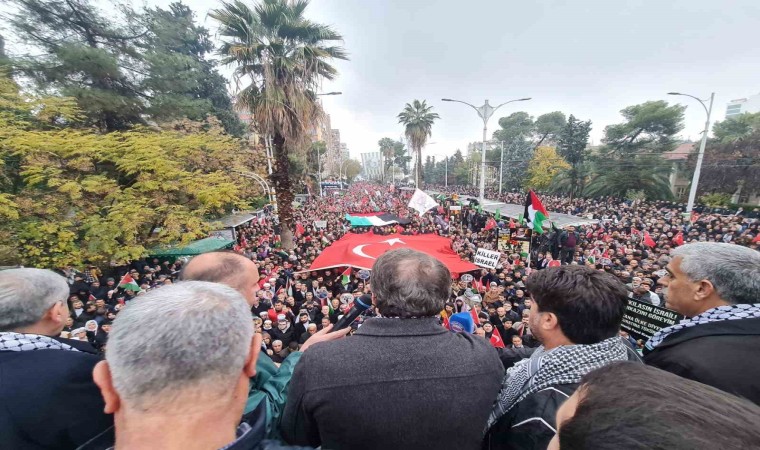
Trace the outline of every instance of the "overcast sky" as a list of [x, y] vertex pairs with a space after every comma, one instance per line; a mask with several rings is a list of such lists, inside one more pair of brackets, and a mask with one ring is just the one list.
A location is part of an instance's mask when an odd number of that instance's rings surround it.
[[[557, 110], [593, 121], [592, 139], [598, 144], [605, 125], [620, 122], [619, 109], [649, 100], [673, 100], [688, 105], [684, 138], [699, 139], [704, 123], [705, 113], [695, 100], [666, 96], [666, 92], [679, 91], [705, 98], [713, 91], [717, 94], [712, 118], [723, 120], [727, 101], [760, 93], [760, 0], [469, 0], [312, 0], [306, 17], [331, 25], [343, 35], [351, 60], [335, 63], [341, 74], [336, 81], [324, 85], [324, 91], [343, 91], [343, 96], [324, 97], [325, 108], [355, 158], [362, 152], [375, 151], [380, 137], [401, 137], [404, 128], [395, 119], [406, 103], [415, 99], [426, 100], [442, 118], [434, 124], [429, 154], [451, 153], [481, 139], [482, 123], [473, 110], [462, 104], [440, 102], [443, 97], [458, 99], [480, 106], [487, 97], [492, 106], [514, 98], [533, 97], [532, 101], [506, 105], [489, 121], [489, 136], [498, 126], [498, 118], [522, 109], [534, 116]], [[205, 14], [219, 4], [214, 0], [183, 0], [198, 13], [198, 19], [215, 33], [215, 25]], [[167, 5], [171, 0], [145, 0], [150, 5]]]

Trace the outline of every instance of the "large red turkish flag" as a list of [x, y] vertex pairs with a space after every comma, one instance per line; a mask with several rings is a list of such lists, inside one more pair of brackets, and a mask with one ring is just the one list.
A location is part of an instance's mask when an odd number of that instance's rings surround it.
[[318, 270], [343, 266], [349, 266], [362, 269], [371, 269], [377, 257], [387, 251], [402, 248], [409, 248], [426, 253], [442, 262], [452, 272], [458, 274], [480, 269], [479, 267], [469, 262], [462, 260], [457, 253], [453, 251], [450, 239], [433, 234], [426, 234], [410, 236], [397, 234], [385, 235], [377, 235], [373, 233], [356, 234], [348, 233], [324, 250], [314, 261], [309, 270]]

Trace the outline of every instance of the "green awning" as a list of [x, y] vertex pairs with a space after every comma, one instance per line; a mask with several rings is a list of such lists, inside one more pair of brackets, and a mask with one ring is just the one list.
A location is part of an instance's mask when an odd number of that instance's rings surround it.
[[170, 257], [193, 256], [213, 251], [229, 248], [234, 244], [234, 240], [223, 239], [215, 237], [209, 237], [184, 245], [176, 245], [168, 247], [157, 247], [149, 250], [147, 254], [151, 257]]

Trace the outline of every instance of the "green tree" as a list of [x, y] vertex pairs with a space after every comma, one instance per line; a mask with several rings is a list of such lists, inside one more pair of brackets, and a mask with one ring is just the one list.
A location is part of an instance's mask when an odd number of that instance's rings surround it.
[[344, 49], [336, 43], [342, 40], [342, 36], [329, 27], [306, 19], [304, 13], [309, 3], [307, 0], [261, 0], [251, 8], [240, 0], [224, 2], [222, 8], [213, 10], [208, 14], [220, 24], [218, 33], [223, 42], [220, 48], [223, 63], [235, 66], [234, 76], [238, 82], [251, 81], [237, 96], [238, 103], [253, 113], [260, 133], [272, 137], [275, 167], [270, 178], [277, 193], [278, 211], [282, 230], [281, 237], [283, 248], [293, 249], [294, 222], [291, 207], [294, 197], [291, 180], [288, 170], [288, 156], [291, 151], [296, 151], [308, 135], [307, 131], [319, 118], [322, 113], [315, 93], [321, 79], [334, 79], [338, 72], [329, 62], [334, 59], [348, 59]]
[[672, 170], [671, 163], [660, 156], [664, 151], [672, 150], [676, 144], [675, 136], [683, 127], [683, 114], [685, 107], [678, 105], [670, 105], [664, 101], [650, 101], [642, 104], [630, 106], [620, 111], [626, 121], [619, 124], [610, 125], [605, 128], [604, 144], [592, 165], [592, 178], [585, 191], [586, 195], [612, 195], [623, 197], [627, 191], [642, 191], [649, 199], [672, 199], [672, 194], [669, 184], [669, 176]]
[[346, 176], [348, 182], [352, 182], [362, 171], [362, 167], [360, 162], [354, 159], [351, 159], [346, 162], [345, 168], [345, 172]]
[[425, 101], [414, 100], [412, 103], [407, 103], [402, 111], [398, 116], [399, 123], [405, 125], [405, 134], [408, 141], [416, 155], [415, 178], [416, 187], [421, 188], [422, 176], [422, 160], [421, 151], [428, 139], [432, 134], [432, 126], [435, 120], [440, 116], [436, 113], [432, 112], [432, 106], [428, 106]]
[[32, 49], [29, 55], [19, 57], [15, 61], [19, 74], [29, 78], [38, 91], [75, 98], [86, 119], [81, 126], [97, 126], [103, 132], [127, 129], [148, 122], [164, 123], [185, 118], [202, 122], [209, 115], [219, 119], [228, 133], [241, 137], [246, 130], [233, 110], [225, 80], [206, 56], [213, 48], [208, 31], [194, 24], [194, 13], [182, 3], [171, 3], [168, 10], [159, 8], [136, 11], [126, 5], [113, 5], [111, 10], [104, 12], [95, 7], [91, 0], [10, 0], [19, 10], [7, 18], [21, 39]]
[[252, 197], [254, 192], [232, 175], [231, 169], [261, 166], [250, 153], [241, 148], [240, 142], [224, 134], [218, 122], [198, 123], [174, 123], [171, 130], [139, 128], [103, 135], [90, 128], [73, 126], [88, 117], [77, 109], [75, 99], [22, 95], [10, 78], [0, 78], [0, 161], [17, 160], [18, 164], [1, 164], [0, 169], [0, 251], [2, 264], [16, 264], [52, 268], [89, 262], [105, 265], [111, 262], [124, 263], [146, 255], [146, 249], [162, 243], [185, 242], [207, 235], [216, 218], [232, 209], [246, 207], [242, 199]]
[[571, 166], [558, 174], [552, 182], [552, 191], [568, 193], [571, 197], [582, 195], [588, 173], [586, 162], [589, 154], [588, 145], [589, 134], [591, 129], [591, 121], [579, 121], [574, 115], [570, 115], [565, 125], [560, 132], [557, 138], [557, 149], [560, 156]]
[[715, 140], [721, 143], [729, 143], [746, 137], [757, 131], [760, 131], [760, 112], [756, 113], [745, 113], [731, 117], [723, 121], [716, 121], [712, 129]]
[[609, 161], [600, 158], [593, 162], [592, 168], [593, 172], [592, 178], [584, 190], [584, 194], [592, 197], [601, 196], [609, 196], [624, 198], [629, 191], [642, 191], [648, 199], [659, 199], [668, 200], [672, 198], [669, 181], [671, 166], [658, 155], [632, 155], [620, 159]]
[[683, 128], [683, 116], [685, 107], [678, 105], [670, 105], [664, 101], [651, 101], [627, 107], [620, 111], [626, 121], [619, 124], [610, 125], [605, 128], [605, 135], [603, 142], [606, 146], [606, 152], [616, 156], [642, 152], [655, 153], [661, 153], [672, 149], [676, 145], [675, 137]]
[[512, 113], [508, 116], [500, 118], [498, 122], [500, 128], [493, 133], [493, 137], [499, 141], [504, 141], [505, 143], [526, 142], [532, 135], [535, 125], [532, 115], [531, 117], [527, 112], [520, 111]]
[[[721, 140], [713, 140], [709, 141], [705, 151], [698, 187], [698, 194], [716, 193], [737, 194], [760, 192], [760, 187], [757, 181], [760, 177], [760, 127], [747, 134], [730, 136], [721, 132]], [[687, 167], [693, 171], [696, 165], [697, 154], [692, 154], [687, 161]], [[723, 122], [733, 121], [735, 119], [729, 119]]]
[[534, 147], [537, 148], [546, 142], [551, 143], [556, 143], [567, 122], [565, 114], [559, 111], [554, 111], [537, 117], [534, 124]]
[[147, 74], [141, 82], [141, 89], [150, 95], [146, 112], [155, 120], [161, 122], [186, 118], [197, 121], [203, 120], [209, 115], [214, 116], [220, 121], [227, 132], [236, 136], [242, 136], [246, 129], [233, 109], [231, 99], [227, 92], [227, 81], [217, 72], [214, 62], [206, 58], [214, 48], [208, 30], [195, 24], [193, 11], [184, 4], [178, 2], [170, 4], [167, 10], [159, 8], [146, 10], [143, 18], [147, 31], [140, 43], [143, 51], [142, 55], [145, 61]]
[[134, 46], [138, 38], [147, 32], [134, 18], [138, 15], [126, 5], [111, 10], [107, 18], [87, 0], [9, 0], [18, 10], [8, 15], [7, 20], [20, 39], [33, 49], [31, 53], [15, 60], [20, 73], [28, 77], [40, 92], [56, 93], [75, 98], [85, 118], [82, 125], [98, 127], [102, 131], [122, 130], [144, 122], [141, 116], [148, 97], [139, 89], [139, 82], [145, 69], [139, 50]]
[[402, 169], [404, 175], [408, 175], [409, 171], [409, 164], [413, 158], [408, 155], [407, 149], [402, 141], [394, 141], [394, 164], [398, 166]]

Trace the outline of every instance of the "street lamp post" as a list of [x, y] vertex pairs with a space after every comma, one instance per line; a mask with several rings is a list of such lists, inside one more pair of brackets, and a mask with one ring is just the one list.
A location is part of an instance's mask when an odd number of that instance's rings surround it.
[[706, 120], [695, 169], [691, 183], [687, 206], [686, 213], [690, 216], [693, 209], [702, 165], [709, 130], [711, 114], [715, 92], [711, 93], [709, 101], [709, 107], [705, 105], [705, 101], [695, 96], [676, 92], [669, 92], [668, 95], [675, 95], [691, 97], [699, 101], [705, 110], [706, 114]]
[[459, 100], [443, 98], [442, 101], [463, 103], [475, 109], [479, 116], [483, 121], [483, 135], [482, 146], [481, 165], [480, 190], [480, 200], [481, 204], [484, 204], [485, 198], [485, 189], [486, 153], [487, 125], [488, 121], [495, 111], [506, 104], [514, 102], [530, 100], [532, 98], [524, 98], [507, 101], [495, 107], [492, 107], [486, 98], [484, 105], [477, 107], [469, 103]]
[[321, 197], [323, 196], [322, 179], [322, 174], [321, 163], [322, 155], [320, 155], [319, 150], [317, 147], [318, 170], [319, 195]]
[[500, 198], [502, 194], [502, 190], [503, 168], [503, 164], [504, 160], [503, 156], [504, 146], [504, 141], [500, 141], [501, 150], [500, 153], [500, 159], [499, 180], [499, 196]]

